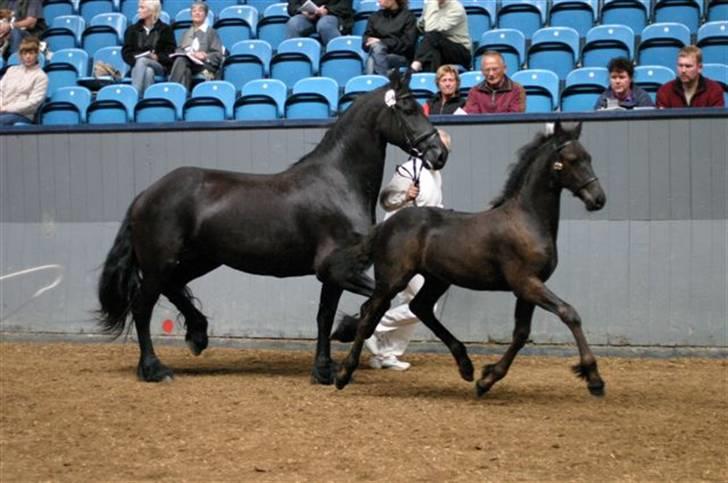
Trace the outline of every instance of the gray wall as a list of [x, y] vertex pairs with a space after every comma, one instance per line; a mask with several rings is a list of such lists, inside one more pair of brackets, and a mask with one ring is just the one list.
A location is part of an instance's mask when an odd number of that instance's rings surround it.
[[[588, 214], [579, 200], [565, 193], [559, 238], [560, 266], [548, 285], [581, 313], [590, 343], [612, 345], [687, 346], [728, 347], [728, 291], [726, 259], [728, 250], [728, 118], [593, 120], [584, 124], [583, 140], [609, 198], [605, 210]], [[176, 166], [193, 165], [260, 173], [279, 172], [315, 146], [326, 129], [320, 126], [253, 128], [229, 127], [213, 130], [24, 133], [17, 131], [0, 133], [0, 276], [43, 265], [60, 266], [0, 280], [0, 332], [93, 333], [97, 271], [111, 244], [119, 222], [135, 194]], [[272, 279], [221, 269], [191, 284], [211, 322], [213, 336], [314, 338], [319, 285], [314, 278]], [[446, 206], [461, 210], [481, 210], [500, 191], [515, 151], [543, 126], [541, 122], [473, 124], [460, 120], [447, 126], [456, 146], [444, 174]], [[510, 340], [514, 296], [502, 293], [476, 293], [453, 287], [440, 303], [441, 320], [459, 337], [467, 341]], [[572, 342], [571, 334], [555, 317], [537, 309], [532, 338], [537, 343]], [[163, 299], [155, 313], [152, 327], [161, 334], [161, 320], [176, 317], [170, 303]], [[364, 299], [346, 294], [340, 309], [353, 312]], [[405, 155], [391, 147], [384, 178]], [[60, 272], [63, 278], [59, 285], [35, 297], [35, 292], [51, 283]], [[416, 337], [431, 340], [431, 334], [420, 327]]]

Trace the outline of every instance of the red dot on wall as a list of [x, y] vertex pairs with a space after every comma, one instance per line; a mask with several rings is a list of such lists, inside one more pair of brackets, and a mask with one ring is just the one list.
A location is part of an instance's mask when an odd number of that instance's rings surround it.
[[162, 322], [162, 328], [165, 333], [170, 333], [172, 332], [174, 328], [174, 324], [172, 320], [167, 319]]

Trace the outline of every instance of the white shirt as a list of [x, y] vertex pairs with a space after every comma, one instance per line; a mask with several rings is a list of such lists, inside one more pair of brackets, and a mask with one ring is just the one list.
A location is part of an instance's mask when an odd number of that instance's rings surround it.
[[[380, 204], [386, 212], [385, 220], [401, 209], [410, 206], [420, 206], [443, 207], [442, 180], [440, 171], [435, 171], [424, 168], [422, 161], [417, 158], [410, 158], [409, 160], [398, 166], [391, 180], [382, 190], [380, 197]], [[414, 203], [407, 199], [407, 191], [419, 174], [419, 191]]]

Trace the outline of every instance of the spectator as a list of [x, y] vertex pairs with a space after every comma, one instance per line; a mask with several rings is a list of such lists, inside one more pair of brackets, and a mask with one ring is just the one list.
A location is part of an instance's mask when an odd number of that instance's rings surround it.
[[719, 83], [702, 76], [702, 53], [700, 49], [693, 45], [682, 47], [678, 54], [677, 65], [677, 75], [676, 79], [666, 83], [659, 88], [656, 99], [658, 108], [707, 107], [724, 107], [723, 89]]
[[332, 39], [350, 31], [353, 21], [352, 0], [288, 0], [288, 12], [291, 17], [286, 24], [287, 32], [287, 38], [306, 37], [312, 34], [315, 30], [319, 35], [324, 47]]
[[416, 51], [414, 60], [411, 65], [414, 71], [436, 72], [442, 64], [458, 64], [467, 68], [471, 63], [472, 59], [471, 51], [472, 45], [469, 33], [466, 13], [462, 4], [457, 0], [433, 0], [425, 2], [423, 13], [417, 24], [420, 31], [424, 32], [423, 39]]
[[48, 82], [47, 76], [38, 63], [38, 57], [40, 49], [40, 41], [34, 37], [26, 37], [20, 42], [19, 51], [21, 64], [9, 68], [0, 81], [0, 126], [8, 126], [20, 122], [32, 122], [34, 115], [46, 97]]
[[438, 88], [438, 92], [435, 96], [428, 100], [424, 106], [424, 110], [427, 115], [466, 113], [462, 109], [466, 101], [460, 96], [460, 78], [457, 69], [451, 65], [443, 65], [437, 70], [436, 77], [436, 81]]
[[389, 69], [405, 66], [413, 59], [417, 37], [416, 16], [408, 9], [407, 0], [379, 0], [380, 9], [369, 17], [366, 30], [363, 36], [363, 49], [369, 53], [366, 64], [366, 74], [373, 74], [386, 75]]
[[[400, 356], [405, 352], [418, 319], [409, 309], [409, 303], [424, 284], [424, 278], [418, 274], [411, 279], [405, 289], [397, 295], [391, 307], [382, 318], [371, 337], [364, 342], [373, 356], [369, 360], [370, 367], [377, 369], [389, 369], [403, 371], [410, 367], [410, 363], [398, 360]], [[411, 206], [422, 206], [443, 207], [442, 198], [442, 180], [440, 172], [423, 169], [422, 160], [411, 157], [406, 163], [398, 166], [392, 179], [382, 190], [380, 197], [380, 204], [386, 212], [385, 220], [392, 216], [401, 209]], [[443, 130], [438, 130], [442, 141], [449, 150], [452, 138]]]
[[526, 103], [526, 93], [523, 87], [506, 76], [506, 66], [503, 58], [499, 52], [493, 51], [486, 51], [481, 58], [481, 70], [484, 77], [484, 81], [470, 89], [464, 109], [469, 114], [519, 112], [524, 112]]
[[596, 102], [595, 106], [595, 110], [611, 108], [616, 108], [631, 109], [637, 107], [654, 107], [654, 103], [647, 92], [633, 84], [634, 66], [627, 58], [621, 57], [611, 59], [608, 65], [608, 69], [610, 77], [610, 85], [600, 96]]
[[0, 0], [0, 9], [11, 11], [10, 19], [0, 23], [0, 44], [7, 42], [7, 47], [3, 53], [5, 59], [18, 50], [23, 39], [29, 36], [39, 38], [47, 27], [46, 23], [43, 17], [42, 0]]
[[215, 78], [223, 58], [223, 48], [222, 43], [217, 33], [208, 23], [207, 17], [209, 8], [206, 2], [195, 0], [191, 7], [192, 26], [183, 35], [180, 46], [172, 56], [174, 60], [169, 77], [169, 81], [181, 83], [189, 91], [192, 86], [192, 75], [202, 73], [205, 78], [210, 80]]
[[159, 20], [161, 5], [159, 0], [140, 0], [138, 6], [138, 22], [128, 27], [126, 31], [122, 53], [125, 62], [132, 67], [131, 74], [132, 84], [142, 97], [147, 87], [154, 83], [155, 76], [166, 75], [172, 63], [170, 56], [174, 51], [176, 47], [174, 35], [170, 26]]

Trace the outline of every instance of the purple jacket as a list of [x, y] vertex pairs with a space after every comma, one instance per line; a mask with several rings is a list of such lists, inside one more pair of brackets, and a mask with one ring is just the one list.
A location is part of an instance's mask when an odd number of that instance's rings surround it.
[[506, 77], [501, 86], [494, 89], [489, 86], [485, 80], [479, 84], [470, 89], [464, 109], [469, 114], [501, 113], [512, 112], [524, 112], [526, 105], [526, 93], [524, 88], [519, 84]]

